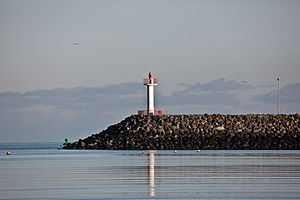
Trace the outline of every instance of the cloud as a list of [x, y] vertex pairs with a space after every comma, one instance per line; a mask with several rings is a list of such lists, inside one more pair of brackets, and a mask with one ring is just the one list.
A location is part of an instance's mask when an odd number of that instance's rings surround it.
[[11, 141], [17, 138], [22, 140], [37, 141], [41, 140], [56, 141], [61, 137], [79, 138], [82, 133], [86, 134], [89, 132], [98, 132], [105, 128], [112, 123], [116, 123], [126, 116], [136, 113], [138, 108], [144, 108], [145, 101], [145, 89], [143, 85], [139, 83], [119, 83], [121, 84], [109, 85], [104, 87], [88, 88], [59, 88], [48, 90], [36, 90], [23, 93], [11, 92], [0, 93], [0, 127], [2, 128], [0, 136], [0, 141]]
[[[295, 84], [290, 84], [285, 86], [280, 89], [280, 107], [281, 113], [299, 113], [300, 111], [300, 83], [293, 83]], [[252, 98], [261, 105], [265, 105], [264, 109], [268, 108], [274, 112], [272, 113], [277, 113], [277, 105], [278, 93], [277, 89], [262, 95], [257, 95]]]
[[[36, 90], [23, 93], [15, 92], [6, 92], [0, 93], [0, 141], [58, 141], [62, 140], [66, 137], [73, 141], [85, 137], [90, 134], [98, 132], [132, 114], [136, 114], [137, 110], [141, 109], [145, 109], [145, 87], [140, 83], [122, 83], [101, 87], [86, 88], [82, 87], [74, 88], [59, 88], [48, 90]], [[254, 97], [254, 101], [245, 104], [236, 97], [242, 92], [244, 93], [253, 86], [247, 86], [235, 81], [227, 81], [224, 79], [218, 79], [207, 83], [197, 83], [193, 85], [183, 84], [179, 87], [172, 88], [168, 94], [160, 93], [160, 87], [156, 88], [155, 104], [157, 109], [169, 110], [169, 114], [194, 113], [227, 113], [231, 114], [244, 113], [276, 113], [276, 90], [266, 94]], [[299, 93], [300, 83], [288, 85], [281, 89], [282, 105], [282, 111], [290, 113], [300, 112], [300, 98]]]
[[[280, 89], [280, 102], [283, 103], [300, 103], [300, 83], [293, 83], [295, 84], [291, 84], [287, 85]], [[263, 95], [258, 95], [253, 98], [256, 100], [266, 103], [277, 103], [278, 93], [278, 92], [279, 91], [275, 90]]]
[[273, 88], [278, 87], [274, 84], [266, 84], [262, 85], [256, 85], [257, 88]]
[[16, 111], [18, 112], [33, 113], [37, 113], [41, 115], [42, 116], [54, 115], [57, 114], [55, 110], [55, 106], [50, 106], [40, 105], [36, 105], [38, 106], [33, 106], [21, 108]]
[[31, 107], [39, 105], [52, 106], [63, 109], [74, 109], [76, 110], [82, 108], [86, 109], [94, 107], [101, 108], [106, 108], [110, 109], [111, 107], [120, 105], [121, 104], [128, 106], [136, 105], [144, 91], [144, 87], [139, 83], [119, 83], [121, 84], [109, 85], [104, 87], [86, 88], [79, 87], [77, 88], [59, 88], [48, 90], [39, 90], [31, 91], [23, 93], [0, 93], [0, 100], [2, 107], [9, 108], [16, 108]]
[[221, 92], [211, 93], [199, 94], [190, 92], [186, 90], [184, 91], [174, 92], [169, 96], [164, 97], [164, 99], [160, 102], [164, 105], [183, 105], [181, 106], [188, 105], [228, 105], [237, 104], [238, 102], [237, 98], [233, 95], [227, 93]]
[[167, 96], [162, 96], [161, 104], [166, 105], [182, 105], [180, 106], [189, 105], [214, 105], [219, 107], [220, 105], [227, 106], [239, 104], [239, 100], [234, 93], [232, 92], [256, 88], [248, 83], [243, 84], [236, 81], [230, 80], [226, 80], [223, 78], [221, 78], [204, 84], [198, 83], [192, 85], [190, 84], [180, 84], [180, 86], [184, 86], [185, 89], [178, 91], [174, 91], [171, 95]]
[[218, 79], [207, 83], [201, 84], [202, 83], [197, 83], [193, 85], [188, 85], [187, 90], [196, 92], [199, 91], [220, 92], [238, 91], [241, 90], [254, 89], [255, 87], [246, 82], [244, 83], [240, 82], [242, 83], [232, 80], [225, 80], [224, 78], [220, 78]]

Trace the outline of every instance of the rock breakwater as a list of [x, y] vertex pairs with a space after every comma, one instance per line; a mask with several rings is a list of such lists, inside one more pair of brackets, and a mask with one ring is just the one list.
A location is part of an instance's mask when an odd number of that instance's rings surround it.
[[197, 115], [174, 115], [152, 116], [145, 116], [133, 115], [97, 134], [93, 134], [85, 139], [67, 145], [64, 149], [88, 149], [123, 150], [194, 150], [196, 149], [207, 150], [285, 150], [300, 149], [300, 129], [299, 124], [300, 118], [299, 114], [288, 115], [254, 114], [242, 115], [201, 114]]

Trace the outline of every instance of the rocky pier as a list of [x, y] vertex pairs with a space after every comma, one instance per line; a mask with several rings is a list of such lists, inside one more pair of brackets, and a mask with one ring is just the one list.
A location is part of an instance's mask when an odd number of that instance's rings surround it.
[[199, 114], [195, 115], [176, 115], [146, 116], [132, 115], [119, 123], [111, 126], [101, 132], [67, 145], [63, 149], [87, 149], [110, 150], [207, 150], [300, 150], [300, 129], [299, 124], [300, 118], [299, 114], [286, 115], [282, 114], [278, 115], [266, 114], [230, 115], [214, 114], [210, 115], [206, 114]]

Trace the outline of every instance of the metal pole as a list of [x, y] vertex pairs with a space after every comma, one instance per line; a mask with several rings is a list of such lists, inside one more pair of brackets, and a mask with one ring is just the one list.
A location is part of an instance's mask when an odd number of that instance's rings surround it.
[[278, 84], [278, 95], [277, 104], [278, 114], [280, 114], [280, 78], [279, 77], [277, 78]]

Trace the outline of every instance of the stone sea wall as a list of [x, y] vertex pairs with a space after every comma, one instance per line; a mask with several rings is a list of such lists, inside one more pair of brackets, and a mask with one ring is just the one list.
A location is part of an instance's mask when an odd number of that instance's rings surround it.
[[211, 115], [203, 114], [197, 115], [176, 115], [154, 116], [143, 116], [133, 115], [97, 134], [93, 134], [85, 139], [70, 144], [63, 148], [70, 149], [95, 149], [118, 150], [201, 150], [246, 150], [250, 149], [261, 150], [285, 150], [300, 149], [300, 129], [299, 124], [300, 118], [300, 114], [286, 115], [257, 114], [239, 115], [227, 115], [215, 114]]

